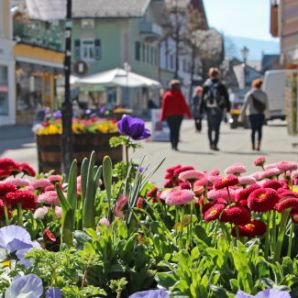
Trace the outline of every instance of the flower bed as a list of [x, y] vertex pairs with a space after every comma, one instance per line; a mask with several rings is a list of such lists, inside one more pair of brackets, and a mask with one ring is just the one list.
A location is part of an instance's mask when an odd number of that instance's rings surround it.
[[[117, 126], [115, 120], [109, 120], [93, 117], [89, 119], [73, 119], [72, 129], [73, 131], [73, 158], [77, 159], [79, 167], [83, 159], [83, 158], [90, 155], [92, 151], [96, 151], [96, 164], [100, 164], [105, 155], [109, 154], [113, 162], [120, 162], [122, 159], [122, 148], [110, 148], [109, 143], [110, 138], [114, 136], [118, 136]], [[39, 171], [42, 172], [46, 172], [53, 170], [58, 173], [61, 173], [62, 156], [61, 147], [62, 138], [61, 140], [62, 126], [60, 118], [58, 119], [53, 119], [35, 126], [34, 130], [36, 134], [36, 139], [38, 155]]]
[[[298, 181], [297, 162], [283, 161], [268, 165], [261, 155], [254, 164], [261, 169], [247, 176], [245, 165], [239, 163], [230, 166], [222, 172], [216, 169], [209, 172], [196, 169], [192, 166], [177, 165], [167, 169], [164, 188], [159, 189], [149, 182], [150, 173], [142, 169], [144, 165], [137, 165], [128, 160], [113, 166], [110, 157], [104, 157], [101, 166], [95, 166], [95, 152], [90, 157], [79, 170], [75, 161], [72, 165], [68, 181], [64, 181], [62, 176], [49, 174], [36, 176], [29, 165], [17, 163], [10, 159], [0, 159], [0, 209], [1, 213], [0, 244], [1, 249], [0, 292], [9, 297], [55, 297], [97, 297], [203, 297], [235, 297], [239, 298], [256, 297], [286, 298], [297, 297], [298, 285], [298, 243], [297, 232], [298, 196], [297, 189]], [[125, 116], [118, 125], [123, 136], [113, 141], [113, 145], [122, 144], [135, 149], [134, 139], [141, 139], [150, 136], [141, 121]], [[30, 181], [20, 175], [24, 174], [34, 176]]]

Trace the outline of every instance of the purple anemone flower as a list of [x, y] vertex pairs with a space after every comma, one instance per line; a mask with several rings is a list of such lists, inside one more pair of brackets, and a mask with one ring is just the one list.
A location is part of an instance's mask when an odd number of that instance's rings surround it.
[[60, 110], [57, 110], [57, 111], [53, 113], [53, 116], [55, 119], [62, 118], [62, 114]]
[[150, 132], [149, 130], [145, 128], [145, 124], [143, 120], [139, 118], [134, 118], [128, 115], [123, 115], [121, 120], [117, 122], [119, 132], [123, 135], [129, 136], [130, 137], [134, 140], [140, 140], [145, 139], [151, 136]]
[[291, 298], [290, 294], [286, 291], [283, 291], [279, 289], [275, 288], [271, 289], [266, 289], [268, 290], [258, 292], [256, 295], [251, 295], [239, 290], [236, 295], [235, 298]]
[[42, 281], [37, 275], [33, 274], [27, 274], [29, 275], [22, 276], [18, 276], [13, 279], [11, 284], [9, 288], [6, 290], [5, 294], [5, 298], [19, 298], [26, 297], [31, 298], [29, 297], [40, 298], [43, 293], [43, 288]]
[[31, 264], [30, 260], [24, 258], [25, 254], [32, 248], [41, 248], [40, 244], [36, 241], [32, 241], [30, 235], [24, 228], [14, 225], [11, 225], [0, 228], [0, 261], [4, 261], [10, 258], [10, 255], [13, 254], [17, 257], [18, 263], [23, 265], [28, 268]]
[[170, 293], [169, 291], [161, 290], [149, 290], [147, 291], [137, 292], [128, 297], [130, 298], [170, 298]]

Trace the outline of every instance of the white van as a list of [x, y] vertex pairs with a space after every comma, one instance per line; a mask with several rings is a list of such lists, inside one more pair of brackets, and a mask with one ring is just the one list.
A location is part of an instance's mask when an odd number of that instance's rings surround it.
[[286, 74], [289, 70], [279, 69], [281, 70], [274, 70], [266, 71], [265, 74], [263, 83], [262, 88], [267, 94], [268, 98], [269, 112], [269, 119], [280, 119], [285, 120], [285, 94]]

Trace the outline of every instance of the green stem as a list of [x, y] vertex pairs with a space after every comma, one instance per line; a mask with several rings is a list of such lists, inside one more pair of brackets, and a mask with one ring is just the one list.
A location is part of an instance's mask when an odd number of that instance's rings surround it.
[[7, 225], [9, 225], [9, 215], [7, 206], [4, 202], [4, 209], [5, 223]]
[[282, 216], [278, 234], [276, 248], [274, 258], [275, 261], [280, 261], [282, 247], [287, 224], [290, 211], [290, 209], [286, 209], [282, 214]]
[[18, 222], [19, 226], [23, 226], [23, 212], [21, 203], [19, 203], [17, 204], [18, 210]]
[[128, 165], [129, 159], [129, 148], [128, 144], [125, 144], [124, 151], [125, 149], [125, 161]]
[[294, 223], [291, 223], [291, 225], [289, 237], [288, 251], [287, 254], [288, 257], [291, 257], [293, 243], [294, 233]]
[[270, 217], [271, 213], [269, 211], [267, 214], [267, 230], [265, 236], [265, 257], [267, 261], [269, 253], [270, 236], [270, 227], [271, 215]]
[[273, 255], [275, 250], [276, 244], [276, 212], [274, 211], [272, 211], [272, 222], [271, 239], [271, 253], [273, 257]]

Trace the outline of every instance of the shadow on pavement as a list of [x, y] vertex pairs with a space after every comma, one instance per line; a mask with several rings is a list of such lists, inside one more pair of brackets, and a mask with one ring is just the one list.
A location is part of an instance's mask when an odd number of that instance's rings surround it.
[[213, 152], [209, 152], [193, 151], [184, 150], [180, 150], [177, 152], [185, 154], [189, 154], [204, 155], [214, 155], [214, 154]]

